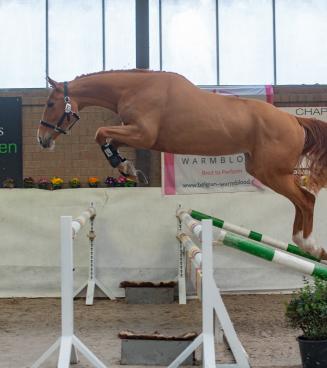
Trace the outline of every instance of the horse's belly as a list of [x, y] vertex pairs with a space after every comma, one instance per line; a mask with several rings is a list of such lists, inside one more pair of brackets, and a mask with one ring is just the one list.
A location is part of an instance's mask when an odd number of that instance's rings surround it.
[[246, 143], [239, 139], [233, 139], [233, 136], [224, 135], [220, 132], [198, 130], [194, 130], [186, 132], [181, 131], [174, 131], [169, 132], [165, 131], [165, 134], [159, 135], [155, 149], [161, 151], [179, 154], [210, 155], [229, 155], [244, 152], [249, 152]]

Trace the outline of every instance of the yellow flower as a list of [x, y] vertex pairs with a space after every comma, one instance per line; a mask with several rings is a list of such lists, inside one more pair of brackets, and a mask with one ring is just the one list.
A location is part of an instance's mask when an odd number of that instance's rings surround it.
[[58, 177], [54, 177], [52, 178], [51, 179], [51, 183], [54, 185], [62, 185], [63, 183], [63, 179], [62, 179]]

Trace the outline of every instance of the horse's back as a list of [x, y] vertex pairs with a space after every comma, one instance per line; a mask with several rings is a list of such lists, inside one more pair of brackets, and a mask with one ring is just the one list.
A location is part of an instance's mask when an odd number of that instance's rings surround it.
[[[253, 154], [259, 152], [264, 154], [274, 149], [281, 152], [290, 148], [296, 151], [301, 150], [303, 135], [302, 129], [294, 118], [290, 115], [265, 102], [256, 100], [216, 94], [202, 90], [180, 75], [173, 73], [153, 74], [152, 93], [157, 95], [164, 99], [159, 120], [150, 124], [158, 124], [158, 137], [154, 149], [171, 152], [185, 154], [214, 155], [223, 155], [243, 152]], [[291, 136], [293, 141], [287, 142]]]

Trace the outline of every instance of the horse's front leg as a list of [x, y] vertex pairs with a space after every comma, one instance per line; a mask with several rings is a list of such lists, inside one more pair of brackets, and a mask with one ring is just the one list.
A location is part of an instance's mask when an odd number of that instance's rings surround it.
[[102, 127], [97, 130], [95, 137], [96, 142], [100, 145], [102, 151], [112, 167], [117, 169], [125, 176], [132, 177], [134, 180], [137, 179], [137, 173], [133, 163], [120, 155], [118, 149], [122, 145], [127, 145], [136, 148], [150, 148], [150, 141], [146, 134], [142, 134], [139, 127], [134, 125], [126, 125], [122, 126]]
[[120, 142], [115, 139], [108, 139], [108, 141], [100, 146], [102, 151], [112, 167], [117, 169], [123, 176], [128, 177], [134, 180], [137, 180], [137, 171], [133, 163], [125, 157], [121, 155], [119, 151], [119, 147], [126, 145]]

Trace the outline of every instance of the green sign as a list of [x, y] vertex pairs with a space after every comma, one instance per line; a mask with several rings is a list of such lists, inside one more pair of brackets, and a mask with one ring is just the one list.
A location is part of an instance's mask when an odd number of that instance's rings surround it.
[[22, 101], [20, 97], [0, 97], [0, 185], [2, 188], [4, 180], [9, 178], [14, 180], [16, 187], [23, 187], [22, 173], [23, 169], [22, 162]]

